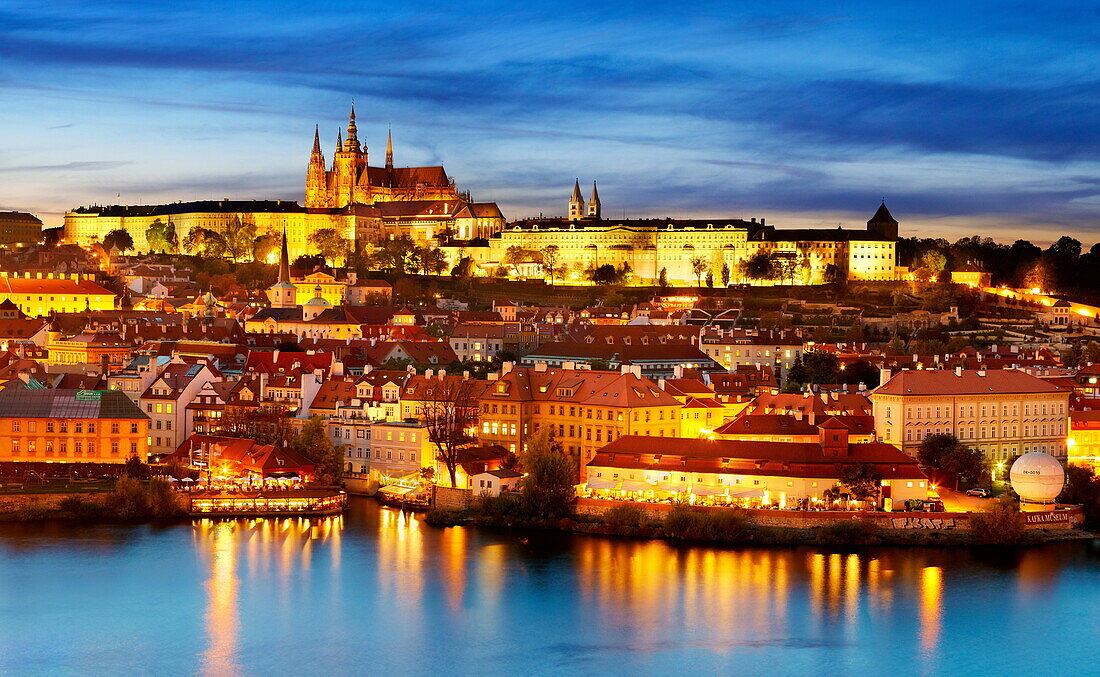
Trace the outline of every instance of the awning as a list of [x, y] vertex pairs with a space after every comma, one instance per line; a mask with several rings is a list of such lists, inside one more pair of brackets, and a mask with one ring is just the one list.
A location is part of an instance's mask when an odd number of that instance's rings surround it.
[[750, 490], [732, 494], [731, 495], [732, 498], [764, 498], [764, 490], [760, 489], [754, 489]]
[[595, 477], [588, 479], [587, 486], [589, 490], [607, 490], [617, 488], [619, 481], [617, 480], [606, 478]]
[[699, 484], [694, 484], [691, 488], [691, 493], [698, 496], [707, 496], [724, 495], [726, 492], [724, 487], [714, 486]]
[[379, 488], [377, 492], [389, 495], [398, 496], [404, 495], [414, 490], [414, 487], [406, 487], [398, 485], [387, 485]]
[[622, 481], [621, 490], [630, 492], [641, 491], [651, 491], [655, 489], [654, 485], [642, 480], [632, 480], [628, 479]]
[[690, 485], [686, 483], [676, 483], [666, 482], [658, 485], [657, 489], [662, 491], [682, 493], [690, 491]]

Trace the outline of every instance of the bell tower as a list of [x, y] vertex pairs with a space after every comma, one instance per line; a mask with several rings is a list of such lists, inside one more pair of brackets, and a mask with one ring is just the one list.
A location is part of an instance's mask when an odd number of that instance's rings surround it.
[[325, 160], [320, 146], [319, 129], [315, 127], [315, 136], [310, 161], [307, 171], [305, 203], [307, 207], [327, 207], [328, 201], [326, 179]]
[[572, 221], [583, 219], [585, 215], [585, 204], [580, 192], [579, 179], [577, 179], [569, 202], [568, 211], [568, 219]]

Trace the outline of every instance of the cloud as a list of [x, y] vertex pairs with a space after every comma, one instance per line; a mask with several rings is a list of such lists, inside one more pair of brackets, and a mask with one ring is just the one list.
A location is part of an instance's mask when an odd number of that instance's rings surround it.
[[100, 171], [113, 169], [133, 164], [129, 161], [75, 161], [61, 164], [28, 165], [5, 167], [0, 167], [0, 173], [18, 173], [51, 171], [52, 172], [79, 171]]

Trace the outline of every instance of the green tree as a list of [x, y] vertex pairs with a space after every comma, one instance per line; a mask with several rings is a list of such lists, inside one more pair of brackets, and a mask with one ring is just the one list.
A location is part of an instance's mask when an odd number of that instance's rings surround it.
[[917, 458], [921, 465], [940, 472], [954, 479], [955, 487], [958, 488], [960, 482], [976, 483], [988, 475], [988, 469], [980, 451], [968, 447], [960, 442], [954, 435], [946, 433], [928, 435], [918, 447]]
[[667, 273], [667, 268], [662, 267], [659, 273], [658, 283], [659, 287], [663, 290], [669, 288], [669, 285]]
[[334, 228], [323, 228], [315, 231], [309, 235], [308, 241], [332, 266], [336, 266], [345, 261], [350, 253], [350, 241]]
[[318, 482], [325, 484], [333, 484], [338, 480], [343, 470], [343, 445], [334, 445], [327, 433], [323, 422], [319, 416], [313, 416], [303, 424], [291, 447], [305, 456], [315, 465], [315, 474]]
[[702, 286], [703, 273], [707, 271], [708, 265], [705, 258], [701, 256], [696, 256], [691, 259], [691, 266], [693, 275], [696, 277], [697, 283], [697, 288]]
[[541, 258], [541, 263], [544, 274], [549, 277], [550, 283], [552, 286], [555, 281], [555, 275], [557, 274], [560, 258], [558, 245], [549, 245], [540, 250]]
[[570, 514], [575, 496], [575, 486], [577, 482], [577, 466], [573, 458], [563, 452], [555, 440], [551, 426], [542, 426], [531, 435], [524, 450], [519, 456], [525, 475], [522, 481], [522, 501], [529, 515], [536, 518], [553, 519]]
[[407, 234], [384, 240], [376, 246], [371, 256], [372, 263], [380, 269], [395, 273], [406, 273], [413, 272], [414, 253], [417, 248], [416, 244]]
[[721, 270], [721, 282], [723, 287], [726, 287], [730, 284], [731, 274], [729, 263], [724, 261]]
[[259, 236], [255, 239], [252, 252], [252, 257], [254, 261], [261, 262], [267, 262], [270, 257], [277, 257], [281, 244], [281, 240], [280, 236], [273, 233], [268, 233]]
[[856, 500], [877, 502], [881, 487], [882, 475], [873, 464], [865, 463], [846, 464], [840, 471], [839, 479], [843, 486], [847, 487], [850, 493]]
[[755, 280], [761, 280], [774, 279], [776, 273], [773, 260], [766, 252], [758, 252], [741, 263], [743, 270], [743, 276]]
[[109, 231], [103, 238], [103, 246], [106, 251], [116, 250], [122, 252], [130, 251], [134, 249], [134, 241], [129, 232], [120, 228]]
[[788, 374], [788, 380], [803, 384], [812, 384], [835, 383], [839, 381], [839, 362], [835, 354], [818, 351], [806, 351], [798, 358], [792, 366]]
[[598, 267], [592, 272], [591, 277], [592, 281], [598, 285], [609, 285], [614, 283], [618, 276], [618, 272], [614, 266], [609, 264], [603, 264]]
[[178, 251], [179, 243], [174, 223], [170, 222], [166, 223], [157, 218], [146, 230], [145, 235], [150, 250], [159, 251], [166, 253], [174, 253]]

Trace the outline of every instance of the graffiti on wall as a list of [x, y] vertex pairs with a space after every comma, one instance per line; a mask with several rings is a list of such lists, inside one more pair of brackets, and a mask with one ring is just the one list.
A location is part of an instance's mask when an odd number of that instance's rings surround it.
[[954, 529], [958, 527], [955, 518], [902, 517], [891, 519], [892, 528], [897, 529]]

